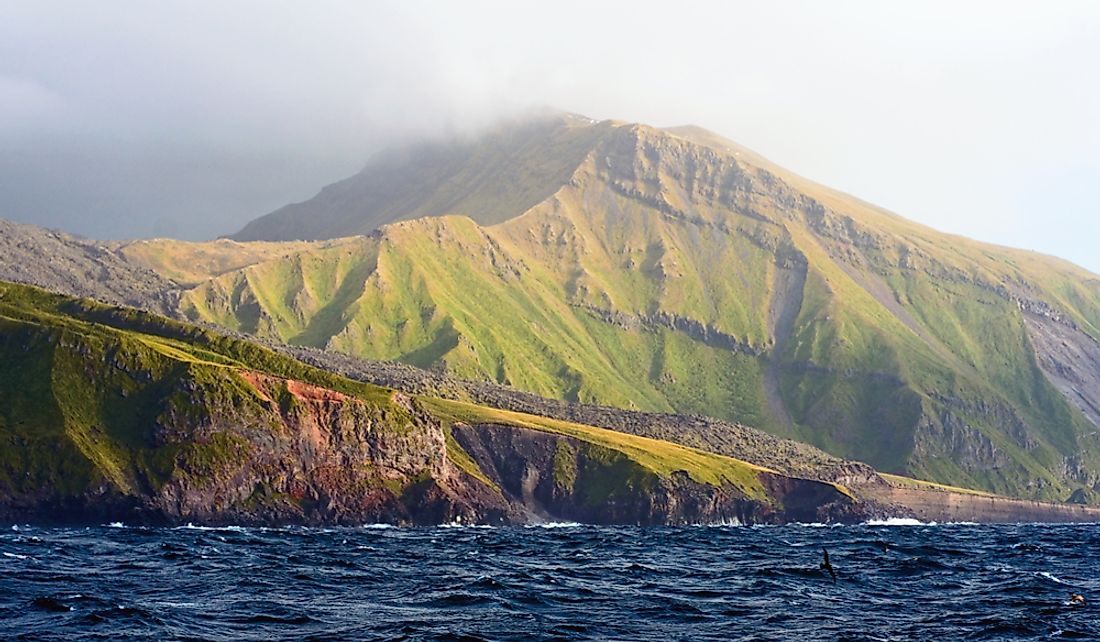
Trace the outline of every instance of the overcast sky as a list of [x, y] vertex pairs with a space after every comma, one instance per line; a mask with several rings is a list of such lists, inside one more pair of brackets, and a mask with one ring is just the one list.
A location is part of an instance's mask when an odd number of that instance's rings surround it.
[[734, 139], [792, 170], [946, 231], [1063, 256], [1100, 273], [1100, 152], [1100, 2], [673, 2], [286, 2], [5, 2], [0, 5], [0, 215], [105, 239], [165, 234], [200, 239], [234, 232], [243, 223], [355, 172], [372, 152], [403, 140], [475, 131], [498, 118], [537, 106], [658, 125], [697, 124]]

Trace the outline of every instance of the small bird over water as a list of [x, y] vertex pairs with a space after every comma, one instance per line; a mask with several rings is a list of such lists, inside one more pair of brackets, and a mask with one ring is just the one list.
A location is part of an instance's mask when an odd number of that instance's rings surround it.
[[827, 571], [831, 577], [833, 582], [836, 583], [837, 577], [829, 558], [829, 553], [824, 547], [822, 548], [823, 554], [823, 560], [820, 565], [820, 569]]

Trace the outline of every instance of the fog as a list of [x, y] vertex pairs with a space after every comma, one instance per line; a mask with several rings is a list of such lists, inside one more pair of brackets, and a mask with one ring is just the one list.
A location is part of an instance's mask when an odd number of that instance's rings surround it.
[[1100, 273], [1100, 210], [1092, 189], [1100, 183], [1100, 88], [1095, 67], [1100, 58], [1100, 3], [1077, 3], [690, 2], [670, 3], [492, 2], [111, 2], [8, 2], [0, 10], [0, 216], [103, 238], [167, 235], [198, 239], [231, 233], [247, 221], [355, 172], [372, 152], [408, 140], [474, 133], [497, 119], [544, 107], [658, 125], [697, 124], [738, 141], [792, 170], [946, 231], [1060, 255]]

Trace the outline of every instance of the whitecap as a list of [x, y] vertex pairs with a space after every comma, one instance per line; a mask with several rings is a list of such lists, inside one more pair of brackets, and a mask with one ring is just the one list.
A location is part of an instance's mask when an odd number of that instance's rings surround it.
[[868, 520], [862, 524], [866, 526], [935, 526], [937, 522], [925, 522], [912, 518], [905, 518], [893, 517], [880, 520]]
[[371, 524], [365, 524], [360, 526], [361, 529], [376, 530], [394, 529], [398, 527], [391, 524], [381, 523], [373, 523]]
[[534, 523], [526, 524], [525, 527], [530, 528], [541, 528], [550, 529], [583, 527], [583, 524], [576, 522], [545, 522], [541, 523]]
[[[247, 527], [237, 525], [217, 526], [208, 526], [196, 525], [190, 522], [189, 521], [186, 525], [175, 527], [174, 530], [187, 530], [210, 531], [247, 532]], [[258, 529], [262, 531], [266, 529]]]
[[1070, 584], [1048, 572], [1044, 571], [1041, 572], [1037, 572], [1037, 575], [1043, 577], [1052, 581], [1056, 583], [1064, 585], [1069, 586]]
[[28, 556], [8, 552], [4, 552], [3, 555], [6, 557], [23, 560], [28, 559]]
[[732, 519], [727, 519], [719, 521], [702, 523], [695, 523], [689, 525], [693, 527], [714, 528], [737, 527], [745, 526], [740, 520], [734, 518]]
[[121, 522], [112, 522], [108, 524], [107, 523], [106, 527], [111, 528], [121, 529], [122, 528], [126, 528], [126, 526]]
[[438, 525], [438, 528], [459, 529], [492, 529], [493, 526], [485, 524], [470, 524], [459, 522], [451, 522]]

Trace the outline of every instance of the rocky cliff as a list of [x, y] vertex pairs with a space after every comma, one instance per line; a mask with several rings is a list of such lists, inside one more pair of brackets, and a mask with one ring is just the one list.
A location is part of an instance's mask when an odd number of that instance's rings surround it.
[[435, 524], [448, 522], [521, 523], [536, 519], [577, 519], [605, 523], [677, 523], [735, 519], [746, 522], [796, 520], [810, 515], [855, 518], [854, 500], [830, 484], [800, 480], [731, 459], [662, 442], [519, 414], [506, 415], [480, 406], [422, 399], [332, 375], [249, 343], [132, 310], [58, 296], [29, 287], [0, 283], [0, 444], [0, 519], [47, 521], [360, 524], [370, 522]]

